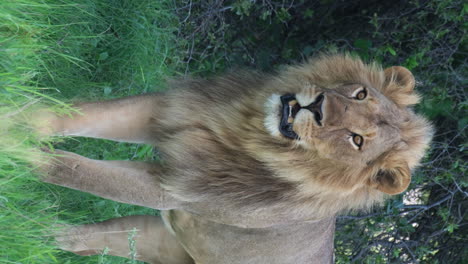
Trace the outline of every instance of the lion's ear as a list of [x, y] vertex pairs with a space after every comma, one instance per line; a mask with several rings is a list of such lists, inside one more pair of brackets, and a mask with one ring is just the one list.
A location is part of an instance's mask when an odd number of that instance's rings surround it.
[[393, 168], [388, 168], [380, 169], [374, 177], [370, 180], [370, 184], [380, 191], [392, 195], [399, 194], [407, 189], [410, 183], [411, 179], [411, 173], [409, 168], [406, 164], [402, 166], [400, 166]]
[[419, 102], [419, 97], [414, 91], [415, 83], [415, 79], [413, 75], [407, 68], [400, 66], [394, 66], [388, 68], [384, 70], [385, 79], [385, 83], [383, 93], [392, 100], [398, 105], [402, 106], [406, 106], [416, 104]]
[[400, 66], [393, 66], [384, 70], [385, 77], [387, 84], [394, 83], [398, 86], [400, 92], [408, 94], [412, 93], [414, 89], [415, 85], [415, 79], [413, 75], [407, 68]]

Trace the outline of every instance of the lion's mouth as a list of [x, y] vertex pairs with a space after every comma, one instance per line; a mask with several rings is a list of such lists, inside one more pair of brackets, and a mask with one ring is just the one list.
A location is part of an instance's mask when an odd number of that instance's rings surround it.
[[282, 103], [280, 126], [279, 131], [286, 137], [292, 139], [299, 139], [299, 137], [293, 129], [294, 118], [301, 109], [306, 109], [310, 111], [314, 114], [314, 118], [318, 125], [322, 126], [321, 122], [323, 117], [322, 108], [322, 104], [324, 100], [324, 95], [322, 94], [318, 95], [314, 102], [307, 106], [303, 107], [298, 103], [294, 94], [286, 94], [282, 96], [281, 95], [280, 99]]

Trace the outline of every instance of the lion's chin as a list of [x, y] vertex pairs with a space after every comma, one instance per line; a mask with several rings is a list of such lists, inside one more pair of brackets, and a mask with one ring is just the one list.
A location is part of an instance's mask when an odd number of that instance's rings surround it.
[[265, 114], [264, 125], [267, 131], [274, 137], [282, 137], [280, 130], [281, 116], [282, 106], [281, 102], [280, 95], [276, 94], [272, 94], [265, 103], [264, 108]]

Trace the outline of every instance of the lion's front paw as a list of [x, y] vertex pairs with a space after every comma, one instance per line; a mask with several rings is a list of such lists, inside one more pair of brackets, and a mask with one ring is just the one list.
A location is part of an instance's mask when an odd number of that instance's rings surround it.
[[[77, 155], [66, 151], [56, 150], [53, 152], [47, 149], [41, 149], [44, 153], [43, 158], [37, 162], [36, 167], [36, 171], [42, 181], [58, 185], [66, 186], [72, 182], [76, 180], [73, 176], [75, 171], [79, 166], [79, 159], [76, 158]], [[47, 156], [47, 153], [52, 154]]]
[[29, 121], [31, 126], [41, 137], [49, 137], [58, 134], [62, 129], [61, 118], [57, 116], [54, 112], [46, 109], [41, 109], [31, 114]]
[[93, 234], [88, 234], [82, 231], [83, 227], [76, 227], [69, 225], [63, 225], [61, 226], [57, 226], [58, 230], [55, 235], [55, 239], [57, 244], [57, 247], [63, 250], [67, 251], [72, 252], [79, 255], [85, 256], [97, 254], [99, 250], [91, 248], [87, 241], [93, 239]]

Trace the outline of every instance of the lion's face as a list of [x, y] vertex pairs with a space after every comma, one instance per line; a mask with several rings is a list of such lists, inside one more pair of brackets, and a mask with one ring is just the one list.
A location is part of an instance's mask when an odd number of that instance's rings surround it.
[[277, 92], [270, 96], [266, 106], [265, 126], [272, 136], [282, 140], [288, 140], [296, 147], [315, 154], [322, 162], [335, 165], [350, 174], [354, 173], [361, 176], [348, 175], [355, 183], [372, 185], [383, 192], [391, 194], [402, 192], [410, 183], [410, 170], [418, 164], [430, 139], [431, 129], [427, 122], [421, 117], [414, 114], [408, 106], [418, 102], [418, 97], [413, 91], [415, 81], [411, 73], [403, 67], [392, 67], [384, 71], [372, 65], [365, 65], [361, 61], [344, 56], [337, 56], [316, 61], [301, 67], [292, 68], [285, 75], [277, 80]]
[[296, 143], [307, 149], [315, 149], [319, 155], [324, 158], [334, 159], [354, 165], [366, 165], [396, 144], [401, 141], [401, 132], [399, 128], [399, 122], [408, 119], [404, 111], [373, 87], [356, 83], [342, 85], [332, 88], [319, 87], [315, 85], [308, 85], [295, 94], [290, 93], [279, 96], [274, 94], [269, 102], [275, 105], [269, 109], [276, 109], [277, 113], [273, 111], [269, 114], [275, 117], [276, 126], [274, 136], [287, 138], [297, 141]]
[[[323, 88], [315, 86], [307, 87], [295, 95], [295, 100], [289, 102], [287, 108], [291, 108], [291, 115], [287, 115], [290, 122], [281, 122], [284, 127], [291, 126], [293, 132], [297, 134], [299, 144], [306, 148], [317, 150], [319, 155], [325, 158], [336, 159], [352, 164], [358, 163], [363, 165], [373, 160], [401, 140], [398, 122], [405, 119], [404, 114], [394, 103], [390, 101], [373, 87], [367, 87], [362, 84], [345, 84], [332, 89]], [[282, 125], [279, 132], [283, 132]]]

